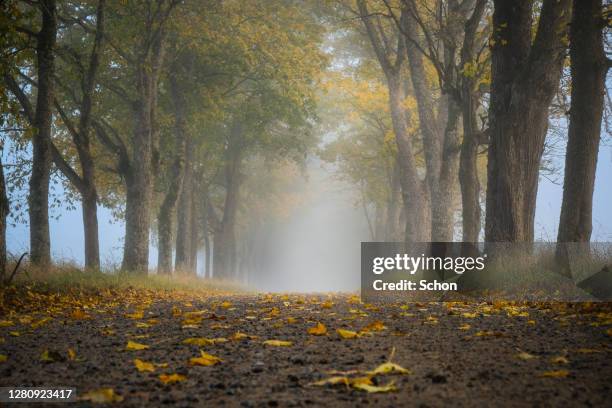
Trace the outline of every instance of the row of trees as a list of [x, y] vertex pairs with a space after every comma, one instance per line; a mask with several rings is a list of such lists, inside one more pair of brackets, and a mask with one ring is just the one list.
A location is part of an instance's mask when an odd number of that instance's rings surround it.
[[[342, 29], [335, 44], [341, 67], [337, 73], [346, 83], [335, 81], [333, 86], [341, 91], [349, 110], [360, 112], [357, 118], [346, 114], [344, 135], [326, 149], [328, 160], [340, 163], [344, 176], [363, 188], [373, 238], [379, 240], [397, 240], [397, 224], [406, 227], [402, 238], [411, 241], [451, 242], [459, 237], [465, 242], [477, 242], [482, 239], [484, 213], [484, 241], [489, 242], [533, 242], [536, 198], [541, 171], [546, 167], [546, 140], [551, 138], [550, 127], [568, 120], [564, 191], [558, 237], [559, 242], [589, 242], [592, 229], [592, 198], [604, 107], [605, 79], [610, 63], [605, 52], [606, 31], [610, 25], [610, 8], [599, 0], [577, 1], [523, 1], [449, 0], [445, 1], [389, 0], [357, 0], [353, 2], [338, 2], [336, 20]], [[361, 99], [364, 83], [368, 84], [368, 102]], [[386, 163], [376, 170], [359, 164]], [[359, 63], [349, 60], [359, 54]], [[350, 58], [343, 57], [349, 49]]]
[[[49, 223], [50, 181], [58, 169], [69, 199], [78, 200], [82, 205], [85, 246], [85, 267], [96, 269], [100, 267], [98, 203], [111, 207], [126, 221], [122, 269], [142, 272], [148, 270], [150, 231], [155, 230], [159, 251], [158, 270], [165, 274], [173, 270], [172, 254], [177, 269], [195, 272], [198, 249], [203, 245], [210, 249], [209, 235], [213, 235], [215, 274], [222, 277], [235, 271], [237, 214], [245, 206], [241, 194], [249, 168], [260, 162], [286, 166], [286, 160], [301, 162], [314, 142], [310, 131], [314, 114], [314, 90], [326, 60], [319, 47], [323, 35], [312, 7], [278, 1], [190, 1], [168, 0], [122, 2], [105, 0], [71, 2], [14, 0], [3, 3], [3, 83], [6, 93], [2, 118], [15, 160], [7, 176], [14, 195], [24, 188], [23, 181], [29, 179], [27, 214], [30, 230], [30, 259], [34, 264], [47, 265], [51, 262]], [[12, 206], [19, 218], [19, 205]]]
[[[159, 272], [196, 271], [197, 251], [203, 246], [214, 262], [215, 276], [230, 277], [253, 256], [259, 236], [273, 213], [280, 214], [279, 202], [292, 205], [294, 197], [269, 185], [291, 185], [276, 172], [296, 175], [308, 152], [318, 147], [316, 134], [335, 134], [334, 141], [317, 150], [322, 159], [338, 164], [340, 174], [356, 184], [374, 240], [443, 241], [464, 240], [493, 242], [533, 242], [536, 197], [551, 125], [569, 119], [563, 197], [558, 242], [588, 242], [592, 227], [592, 201], [609, 60], [605, 51], [606, 32], [610, 24], [610, 8], [599, 0], [332, 0], [320, 2], [293, 2], [280, 0], [226, 1], [153, 0], [82, 0], [77, 2], [8, 0], [1, 4], [2, 132], [12, 160], [0, 181], [0, 234], [3, 238], [8, 209], [16, 219], [27, 217], [30, 229], [30, 260], [37, 265], [50, 264], [49, 203], [54, 204], [53, 181], [62, 181], [67, 201], [80, 201], [83, 214], [86, 268], [100, 268], [97, 205], [105, 205], [126, 221], [122, 269], [147, 272], [152, 230], [157, 243]], [[21, 206], [19, 193], [27, 190], [27, 206]]]

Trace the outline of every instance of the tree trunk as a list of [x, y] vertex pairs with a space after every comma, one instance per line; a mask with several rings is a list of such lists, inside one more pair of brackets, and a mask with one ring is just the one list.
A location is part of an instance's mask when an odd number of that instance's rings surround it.
[[604, 25], [601, 0], [574, 0], [572, 20], [570, 27], [570, 51], [572, 84], [568, 139], [566, 157], [563, 197], [557, 241], [561, 243], [568, 242], [589, 242], [592, 230], [592, 205], [604, 100], [605, 79], [608, 67], [608, 63], [604, 50], [602, 29]]
[[385, 233], [384, 241], [397, 242], [403, 240], [403, 232], [398, 231], [401, 224], [403, 225], [400, 220], [401, 204], [401, 187], [399, 181], [399, 167], [397, 163], [397, 159], [395, 159], [393, 165], [390, 183], [390, 189], [387, 206]]
[[6, 190], [4, 175], [4, 171], [1, 158], [2, 149], [0, 149], [0, 283], [4, 281], [6, 272], [7, 255], [6, 250], [6, 219], [9, 213], [9, 203]]
[[195, 190], [191, 197], [191, 203], [192, 225], [190, 239], [190, 251], [189, 262], [190, 272], [195, 276], [197, 276], [197, 257], [200, 243], [199, 238], [199, 221], [197, 216], [198, 200], [198, 195]]
[[[419, 37], [416, 22], [413, 17], [408, 17], [404, 26], [404, 33], [407, 37], [406, 46], [406, 51], [410, 68], [410, 75], [417, 103], [417, 108], [419, 119], [419, 127], [422, 135], [425, 157], [427, 187], [429, 191], [431, 211], [431, 241], [442, 242], [449, 242], [453, 240], [454, 230], [454, 209], [457, 187], [458, 155], [459, 151], [458, 147], [459, 141], [458, 127], [459, 111], [455, 101], [445, 95], [441, 96], [448, 99], [445, 110], [447, 114], [445, 132], [441, 131], [435, 112], [435, 106], [432, 96], [432, 91], [427, 80], [423, 59], [423, 55], [415, 43]], [[455, 52], [445, 49], [445, 53], [450, 55], [447, 59], [452, 60]]]
[[175, 77], [171, 73], [170, 78], [170, 85], [173, 103], [175, 124], [174, 135], [175, 133], [175, 156], [167, 191], [158, 214], [158, 273], [164, 274], [168, 274], [172, 273], [172, 237], [174, 229], [174, 216], [175, 208], [182, 190], [183, 182], [185, 171], [185, 157], [187, 156], [186, 145], [186, 124], [184, 108], [184, 99]]
[[97, 209], [97, 197], [96, 190], [91, 185], [87, 185], [87, 189], [82, 193], [82, 212], [84, 231], [85, 255], [85, 268], [92, 270], [99, 270], [100, 266], [98, 226]]
[[203, 278], [212, 278], [211, 263], [211, 258], [212, 252], [211, 254], [210, 236], [207, 230], [207, 228], [205, 225], [203, 234], [204, 248], [204, 263]]
[[238, 207], [240, 186], [242, 181], [242, 177], [240, 173], [242, 157], [242, 148], [240, 139], [242, 135], [241, 124], [235, 124], [232, 130], [226, 153], [225, 172], [225, 181], [226, 193], [220, 231], [215, 235], [213, 260], [214, 264], [213, 269], [216, 277], [227, 279], [233, 277], [236, 270], [236, 248], [235, 225]]
[[36, 49], [38, 82], [36, 110], [34, 120], [34, 134], [32, 140], [33, 149], [32, 166], [32, 172], [29, 184], [29, 194], [28, 198], [30, 226], [30, 259], [32, 263], [39, 265], [48, 265], [51, 261], [48, 204], [51, 161], [50, 143], [51, 139], [53, 88], [54, 62], [54, 48], [56, 40], [57, 27], [56, 14], [56, 0], [41, 0], [40, 7], [42, 14], [42, 25], [37, 37], [37, 45]]
[[185, 166], [183, 184], [183, 188], [180, 195], [177, 211], [177, 229], [176, 242], [175, 265], [176, 270], [182, 272], [187, 272], [191, 269], [189, 267], [191, 252], [191, 237], [193, 225], [192, 205], [191, 204], [194, 184], [193, 177], [192, 158], [193, 152], [191, 140], [187, 139], [187, 152], [185, 158]]
[[402, 189], [402, 198], [406, 215], [405, 242], [426, 242], [430, 240], [431, 234], [431, 211], [429, 205], [429, 192], [425, 183], [420, 180], [417, 174], [406, 119], [403, 103], [405, 98], [401, 86], [397, 81], [391, 80], [389, 84], [389, 93], [392, 121], [398, 149], [398, 163], [400, 170], [400, 182]]
[[136, 85], [139, 99], [135, 104], [135, 127], [131, 139], [132, 156], [125, 176], [126, 192], [126, 228], [122, 269], [139, 273], [148, 273], [150, 210], [152, 198], [152, 185], [154, 165], [157, 161], [155, 155], [155, 117], [159, 77], [164, 55], [164, 39], [162, 34], [158, 34], [154, 39], [149, 51], [141, 57], [136, 70]]
[[[479, 146], [476, 111], [477, 107], [476, 85], [473, 76], [467, 73], [462, 73], [460, 81], [461, 105], [463, 129], [463, 141], [461, 145], [459, 174], [461, 190], [462, 206], [462, 242], [469, 243], [478, 243], [481, 226], [480, 185], [477, 166], [478, 146]], [[473, 13], [467, 21], [464, 28], [464, 39], [461, 51], [461, 66], [468, 64], [475, 64], [475, 47], [476, 33], [486, 6], [486, 0], [477, 0]], [[465, 247], [471, 249], [473, 245]]]
[[486, 228], [486, 242], [533, 242], [534, 221], [540, 162], [543, 153], [548, 124], [548, 111], [552, 98], [558, 87], [564, 56], [563, 40], [570, 12], [568, 0], [544, 0], [535, 37], [532, 45], [532, 23], [533, 17], [532, 2], [519, 2], [496, 0], [493, 18], [494, 30], [492, 53], [492, 80], [490, 110], [491, 134], [488, 156], [488, 174]]

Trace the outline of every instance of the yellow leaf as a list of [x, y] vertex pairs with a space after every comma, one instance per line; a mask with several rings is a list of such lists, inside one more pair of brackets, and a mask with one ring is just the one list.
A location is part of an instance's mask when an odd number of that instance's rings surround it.
[[282, 347], [282, 346], [289, 347], [287, 346], [292, 346], [293, 343], [291, 341], [273, 340], [267, 340], [263, 342], [264, 345]]
[[335, 376], [312, 383], [310, 385], [321, 386], [329, 384], [331, 385], [342, 384], [349, 385], [349, 380], [347, 377], [343, 376]]
[[334, 304], [330, 301], [329, 300], [324, 302], [321, 305], [322, 308], [328, 309], [332, 308]]
[[476, 313], [469, 313], [465, 312], [467, 313], [462, 313], [462, 315], [461, 316], [465, 318], [475, 318], [479, 315]]
[[84, 312], [80, 309], [75, 309], [70, 316], [72, 319], [79, 320], [89, 319], [91, 317], [86, 313]]
[[231, 338], [232, 340], [236, 340], [237, 341], [245, 339], [249, 339], [249, 340], [257, 338], [257, 336], [248, 335], [248, 334], [240, 332], [236, 332]]
[[159, 375], [159, 378], [162, 383], [166, 384], [170, 384], [186, 380], [186, 376], [179, 374], [174, 373], [172, 374], [163, 374]]
[[137, 312], [125, 314], [125, 317], [131, 319], [142, 319], [144, 316], [144, 312], [142, 311], [135, 311]]
[[0, 354], [0, 363], [6, 362], [8, 358], [6, 355], [2, 354]]
[[211, 366], [219, 363], [223, 361], [221, 359], [217, 357], [201, 351], [201, 356], [199, 357], [190, 358], [189, 363], [192, 365], [207, 366]]
[[607, 329], [606, 332], [606, 333], [608, 336], [612, 336], [612, 327], [611, 329]]
[[32, 323], [31, 326], [34, 329], [38, 328], [43, 325], [52, 320], [52, 318], [50, 317], [46, 317]]
[[220, 306], [227, 309], [228, 308], [232, 306], [232, 303], [228, 301], [224, 301]]
[[460, 330], [468, 330], [472, 327], [471, 326], [470, 324], [464, 324], [460, 326], [457, 328]]
[[126, 350], [140, 350], [149, 349], [149, 347], [150, 346], [131, 341], [128, 341], [126, 346]]
[[8, 320], [0, 320], [0, 327], [9, 327], [14, 325], [14, 323], [12, 321]]
[[566, 370], [555, 370], [553, 371], [546, 371], [540, 374], [541, 377], [558, 378], [564, 378], [568, 376], [570, 371]]
[[350, 339], [354, 338], [359, 337], [359, 334], [356, 332], [348, 330], [342, 329], [336, 329], [337, 333], [343, 338], [346, 339]]
[[10, 331], [9, 334], [10, 335], [14, 337], [19, 337], [21, 335], [19, 331]]
[[69, 360], [74, 361], [75, 361], [77, 356], [75, 351], [71, 348], [69, 348], [67, 352], [68, 352], [68, 354]]
[[410, 374], [410, 370], [404, 368], [397, 364], [391, 362], [387, 362], [380, 365], [372, 371], [367, 373], [371, 375], [384, 374], [390, 374], [394, 373], [401, 374]]
[[324, 335], [327, 333], [327, 329], [325, 325], [319, 322], [315, 327], [309, 328], [307, 330], [309, 334], [317, 336]]
[[100, 389], [94, 390], [84, 393], [79, 399], [96, 403], [108, 403], [119, 402], [123, 401], [123, 397], [115, 393], [112, 388], [102, 388]]
[[134, 359], [133, 361], [135, 366], [139, 372], [154, 372], [155, 370], [154, 364], [138, 359]]
[[353, 388], [371, 393], [375, 393], [392, 392], [397, 391], [397, 388], [395, 387], [393, 382], [385, 385], [379, 386], [374, 385], [357, 383], [352, 385]]
[[201, 337], [199, 338], [188, 338], [184, 340], [183, 339], [183, 344], [195, 345], [200, 347], [205, 346], [212, 345], [215, 343], [213, 339], [210, 339]]
[[537, 356], [529, 354], [530, 353], [524, 352], [520, 352], [520, 353], [516, 355], [516, 357], [522, 360], [529, 360], [533, 359], [538, 358]]
[[55, 360], [49, 351], [50, 350], [45, 350], [41, 353], [40, 360], [40, 361], [49, 362], [54, 362]]
[[363, 331], [381, 331], [386, 329], [382, 321], [373, 321], [375, 322], [371, 323], [364, 328]]
[[557, 356], [550, 359], [551, 363], [558, 364], [569, 364], [569, 360], [566, 357], [562, 356]]
[[293, 317], [288, 317], [287, 319], [287, 323], [289, 324], [293, 324], [297, 323], [297, 319]]
[[151, 327], [150, 324], [143, 322], [137, 322], [136, 325], [137, 328], [147, 328]]

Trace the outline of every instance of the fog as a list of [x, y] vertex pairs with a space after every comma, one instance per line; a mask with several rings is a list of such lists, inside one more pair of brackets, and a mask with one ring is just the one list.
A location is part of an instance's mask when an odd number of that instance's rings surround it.
[[256, 289], [267, 291], [311, 292], [358, 290], [360, 283], [360, 242], [370, 240], [366, 220], [360, 207], [356, 206], [356, 193], [353, 187], [338, 179], [331, 166], [323, 166], [319, 160], [313, 159], [308, 163], [307, 174], [300, 187], [306, 198], [301, 205], [294, 209], [287, 219], [277, 225], [271, 232], [264, 246], [265, 259], [259, 270], [249, 274], [248, 284]]

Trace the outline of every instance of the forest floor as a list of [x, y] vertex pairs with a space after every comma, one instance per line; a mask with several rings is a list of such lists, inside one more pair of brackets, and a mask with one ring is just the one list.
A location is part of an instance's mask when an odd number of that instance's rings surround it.
[[425, 303], [363, 304], [355, 294], [252, 294], [247, 292], [134, 287], [130, 286], [65, 290], [33, 285], [22, 285], [0, 291], [0, 386], [75, 386], [81, 407], [97, 401], [124, 406], [367, 406], [609, 406], [612, 387], [612, 309], [610, 304]]

